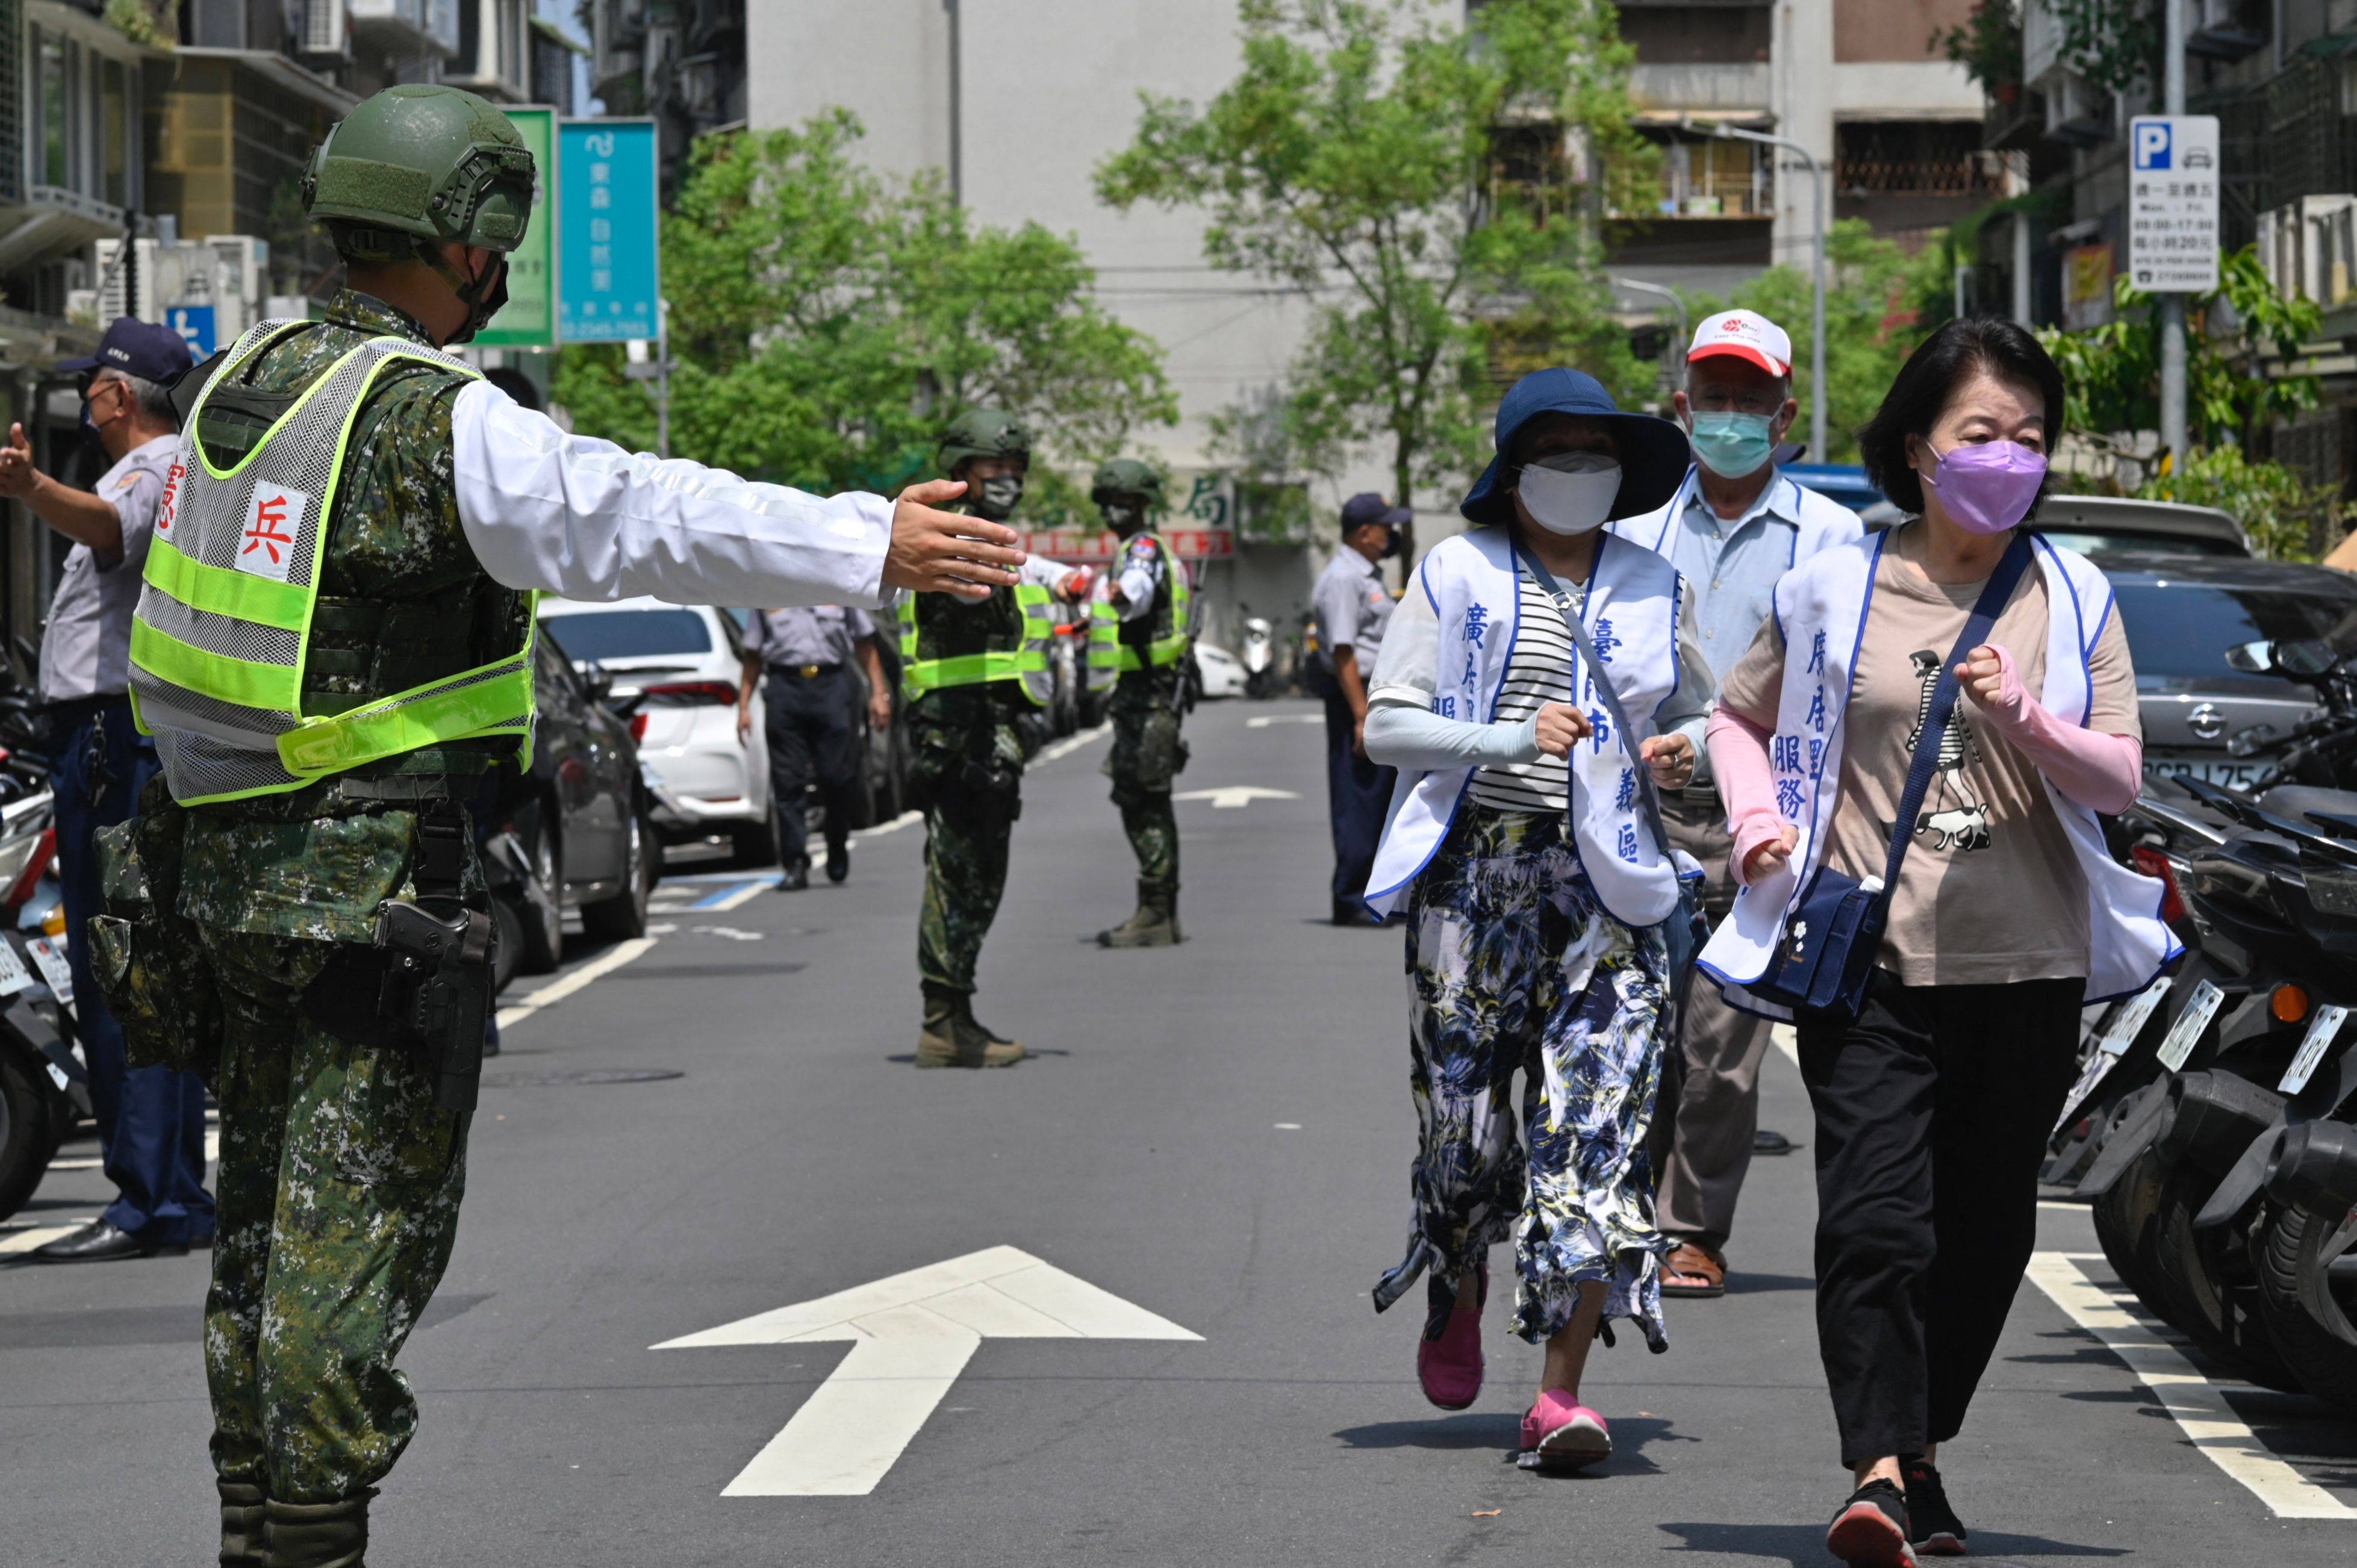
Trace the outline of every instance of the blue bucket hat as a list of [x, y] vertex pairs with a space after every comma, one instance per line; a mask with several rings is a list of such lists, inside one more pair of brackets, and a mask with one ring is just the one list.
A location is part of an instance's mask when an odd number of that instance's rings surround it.
[[1507, 456], [1523, 427], [1539, 415], [1554, 413], [1600, 421], [1610, 426], [1619, 443], [1623, 478], [1610, 515], [1615, 519], [1640, 515], [1666, 506], [1684, 479], [1691, 460], [1687, 437], [1676, 424], [1652, 415], [1620, 411], [1600, 383], [1585, 373], [1566, 368], [1552, 368], [1527, 374], [1512, 387], [1499, 404], [1495, 424], [1496, 455], [1459, 506], [1461, 515], [1474, 524], [1503, 524], [1514, 521], [1513, 504], [1507, 492]]

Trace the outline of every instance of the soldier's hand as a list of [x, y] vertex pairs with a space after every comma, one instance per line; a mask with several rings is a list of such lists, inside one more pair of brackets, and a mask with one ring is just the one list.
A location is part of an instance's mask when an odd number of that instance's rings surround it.
[[888, 691], [879, 689], [871, 695], [869, 705], [870, 729], [879, 732], [889, 729], [892, 718], [892, 698]]
[[1547, 703], [1541, 706], [1535, 717], [1535, 739], [1541, 754], [1559, 758], [1567, 757], [1573, 745], [1592, 734], [1592, 725], [1580, 710], [1560, 703]]
[[0, 496], [21, 499], [30, 489], [38, 475], [33, 460], [33, 453], [21, 424], [11, 424], [7, 444], [0, 448]]
[[934, 510], [936, 504], [954, 499], [967, 489], [961, 481], [936, 480], [908, 487], [896, 501], [889, 547], [881, 579], [886, 587], [922, 592], [945, 592], [974, 602], [985, 598], [993, 587], [1014, 585], [1026, 556], [1017, 547], [1020, 536], [1011, 530], [978, 517], [961, 516]]

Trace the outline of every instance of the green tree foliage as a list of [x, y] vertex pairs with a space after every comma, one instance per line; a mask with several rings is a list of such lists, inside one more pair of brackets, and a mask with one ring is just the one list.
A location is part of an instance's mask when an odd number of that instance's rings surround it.
[[[1830, 452], [1809, 454], [1809, 461], [1856, 462], [1856, 433], [1878, 407], [1899, 369], [1928, 329], [1927, 306], [1946, 297], [1946, 249], [1934, 243], [1911, 258], [1894, 242], [1876, 237], [1863, 220], [1837, 220], [1828, 232], [1826, 315], [1827, 437]], [[1725, 296], [1686, 295], [1693, 320], [1727, 307], [1753, 310], [1785, 328], [1794, 342], [1793, 392], [1803, 410], [1792, 439], [1805, 438], [1811, 395], [1812, 277], [1805, 267], [1781, 265], [1767, 270]], [[1939, 319], [1951, 313], [1942, 304]]]
[[1965, 66], [1969, 79], [1978, 83], [1992, 97], [2002, 97], [2008, 102], [2019, 91], [2023, 70], [2021, 21], [2013, 0], [1976, 0], [1964, 22], [1957, 27], [1933, 32], [1930, 41], [1949, 61]]
[[2342, 529], [2339, 501], [2331, 486], [2313, 486], [2293, 470], [2276, 462], [2249, 459], [2241, 447], [2228, 444], [2195, 455], [2179, 468], [2147, 479], [2136, 492], [2142, 498], [2219, 508], [2234, 515], [2249, 533], [2256, 553], [2274, 560], [2315, 561], [2320, 546], [2339, 542]]
[[[1338, 471], [1358, 452], [1380, 451], [1402, 501], [1451, 484], [1486, 459], [1485, 408], [1519, 361], [1578, 363], [1620, 390], [1639, 391], [1647, 380], [1612, 321], [1584, 167], [1643, 167], [1644, 146], [1629, 128], [1628, 49], [1605, 0], [1489, 0], [1465, 26], [1421, 0], [1242, 0], [1243, 70], [1206, 105], [1146, 93], [1134, 141], [1098, 167], [1099, 198], [1121, 210], [1141, 203], [1206, 211], [1205, 256], [1215, 266], [1267, 279], [1311, 300], [1310, 326], [1275, 407], [1231, 409], [1217, 429], [1229, 451], [1272, 477]], [[1501, 128], [1554, 126], [1516, 145], [1540, 150], [1505, 177], [1499, 156]]]
[[[2263, 350], [2291, 359], [2320, 328], [2320, 311], [2311, 301], [2280, 295], [2265, 274], [2253, 245], [2222, 256], [2220, 290], [2188, 297], [2187, 368], [2189, 435], [2197, 448], [2238, 440], [2258, 425], [2316, 406], [2321, 385], [2311, 376], [2269, 378], [2256, 374], [2252, 360]], [[2098, 442], [2158, 427], [2159, 324], [2149, 295], [2133, 290], [2124, 274], [2115, 284], [2115, 319], [2102, 327], [2079, 330], [2040, 329], [2040, 337], [2063, 372], [2069, 394], [2068, 428]]]
[[[1074, 242], [1034, 224], [1006, 231], [974, 222], [930, 173], [905, 183], [883, 178], [856, 161], [860, 125], [847, 112], [833, 111], [795, 128], [703, 138], [662, 238], [673, 356], [672, 424], [674, 452], [753, 476], [814, 489], [890, 489], [931, 472], [939, 428], [968, 406], [1002, 406], [1030, 421], [1043, 446], [1034, 479], [1035, 516], [1071, 515], [1082, 490], [1057, 472], [1113, 456], [1139, 425], [1176, 423], [1177, 405], [1153, 340], [1110, 317], [1093, 298], [1094, 276]], [[643, 449], [654, 442], [654, 412], [648, 384], [625, 380], [619, 349], [565, 349], [554, 389], [580, 430]]]

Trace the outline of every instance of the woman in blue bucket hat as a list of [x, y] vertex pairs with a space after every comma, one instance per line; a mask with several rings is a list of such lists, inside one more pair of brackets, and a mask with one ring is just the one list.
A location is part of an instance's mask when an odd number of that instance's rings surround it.
[[[1712, 694], [1688, 600], [1668, 562], [1603, 526], [1665, 504], [1687, 471], [1687, 438], [1670, 421], [1620, 411], [1594, 378], [1566, 368], [1524, 376], [1497, 411], [1496, 456], [1460, 506], [1470, 529], [1428, 553], [1391, 623], [1371, 683], [1366, 753], [1401, 772], [1366, 900], [1378, 914], [1406, 908], [1412, 1085], [1422, 1133], [1412, 1180], [1415, 1211], [1406, 1255], [1374, 1288], [1380, 1312], [1429, 1271], [1418, 1373], [1426, 1396], [1443, 1409], [1465, 1409], [1481, 1387], [1480, 1323], [1491, 1244], [1512, 1240], [1518, 1278], [1514, 1330], [1546, 1349], [1538, 1391], [1522, 1426], [1524, 1465], [1571, 1469], [1609, 1457], [1608, 1424], [1578, 1395], [1588, 1347], [1612, 1316], [1632, 1318], [1654, 1351], [1665, 1348], [1647, 1139], [1658, 1086], [1668, 965], [1663, 922], [1677, 906], [1680, 875], [1698, 871], [1654, 839], [1641, 783], [1680, 789], [1691, 776]], [[1516, 1072], [1523, 1076], [1520, 1139], [1508, 1098]], [[1585, 628], [1594, 662], [1578, 651], [1569, 618]]]

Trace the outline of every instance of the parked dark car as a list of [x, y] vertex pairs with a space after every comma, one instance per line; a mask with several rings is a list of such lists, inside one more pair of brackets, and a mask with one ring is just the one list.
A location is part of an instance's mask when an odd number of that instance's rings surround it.
[[562, 960], [563, 915], [576, 908], [587, 934], [616, 940], [644, 935], [649, 900], [661, 873], [661, 850], [629, 723], [604, 703], [611, 682], [594, 666], [580, 673], [544, 626], [535, 643], [535, 682], [538, 710], [532, 765], [527, 772], [505, 763], [486, 788], [494, 802], [485, 815], [485, 851], [503, 940], [522, 973], [547, 972]]
[[2320, 639], [2343, 654], [2357, 649], [2357, 577], [2319, 566], [2222, 556], [2111, 551], [2092, 555], [2113, 583], [2136, 672], [2148, 772], [2190, 775], [2227, 788], [2247, 789], [2256, 782], [2300, 721], [2320, 712], [2314, 690], [2277, 673], [2242, 671], [2227, 663], [2227, 650], [2255, 642]]

